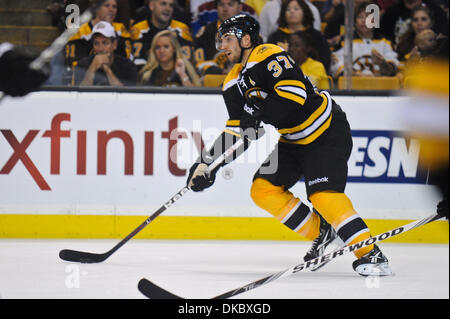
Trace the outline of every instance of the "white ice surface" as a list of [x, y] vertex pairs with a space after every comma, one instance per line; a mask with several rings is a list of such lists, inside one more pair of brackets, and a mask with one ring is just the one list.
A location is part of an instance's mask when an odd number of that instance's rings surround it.
[[[104, 262], [99, 264], [80, 264], [61, 261], [57, 253], [64, 248], [93, 252], [105, 252], [114, 246], [119, 240], [24, 240], [0, 239], [0, 298], [11, 299], [59, 298], [68, 299], [137, 299], [144, 298], [137, 289], [138, 280], [145, 277], [174, 293], [187, 298], [210, 298], [300, 263], [300, 259], [310, 246], [308, 242], [270, 241], [211, 241], [171, 240], [133, 240], [129, 242]], [[401, 244], [381, 243], [380, 247], [389, 259], [396, 276], [379, 278], [361, 277], [350, 268], [355, 256], [347, 255], [339, 257], [317, 272], [300, 272], [239, 295], [239, 298], [311, 299], [350, 298], [367, 299], [414, 298], [449, 298], [449, 246], [445, 244]]]

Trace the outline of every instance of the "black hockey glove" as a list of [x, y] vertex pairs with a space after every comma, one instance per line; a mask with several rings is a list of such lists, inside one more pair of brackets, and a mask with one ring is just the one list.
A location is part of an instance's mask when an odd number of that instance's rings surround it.
[[241, 138], [247, 139], [250, 140], [256, 140], [263, 136], [266, 133], [262, 125], [261, 127], [261, 120], [255, 118], [251, 116], [247, 113], [245, 112], [244, 111], [240, 120], [240, 132]]
[[14, 97], [23, 96], [33, 91], [36, 91], [47, 79], [50, 72], [33, 70], [29, 68], [29, 64], [33, 61], [33, 58], [22, 52], [18, 48], [14, 48], [6, 52], [0, 57], [0, 67], [1, 73], [0, 80], [0, 91], [2, 91], [6, 94]]
[[445, 199], [438, 203], [437, 208], [437, 214], [448, 219], [449, 219], [449, 212], [448, 199]]
[[203, 190], [212, 186], [215, 180], [216, 174], [220, 166], [210, 172], [207, 172], [208, 165], [204, 163], [196, 163], [190, 167], [187, 183], [188, 187], [195, 192], [203, 191]]
[[261, 98], [253, 97], [255, 96], [251, 96], [246, 98], [246, 104], [244, 107], [244, 111], [250, 115], [252, 117], [256, 119], [261, 119], [262, 114], [264, 106], [263, 104], [264, 102]]

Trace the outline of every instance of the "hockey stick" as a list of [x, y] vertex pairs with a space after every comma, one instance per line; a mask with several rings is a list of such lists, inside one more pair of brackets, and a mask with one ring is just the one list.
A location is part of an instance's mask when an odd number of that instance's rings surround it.
[[[58, 36], [51, 44], [50, 46], [41, 52], [39, 56], [30, 63], [29, 67], [34, 70], [42, 70], [46, 64], [50, 62], [53, 57], [61, 50], [62, 50], [69, 40], [78, 32], [79, 28], [71, 27], [67, 27], [65, 31]], [[104, 0], [98, 0], [93, 2], [90, 7], [83, 12], [79, 19], [79, 24], [82, 25], [92, 20], [94, 16], [95, 12], [95, 8], [99, 6]], [[5, 96], [4, 92], [0, 92], [0, 104]]]
[[[249, 291], [276, 280], [307, 269], [315, 265], [319, 265], [322, 263], [327, 262], [337, 257], [345, 254], [387, 239], [393, 237], [441, 218], [443, 218], [436, 214], [410, 223], [391, 230], [352, 245], [337, 249], [329, 253], [325, 254], [307, 262], [296, 265], [292, 267], [268, 276], [241, 287], [232, 290], [212, 298], [213, 299], [226, 299], [235, 296], [244, 292]], [[143, 277], [138, 284], [139, 291], [147, 297], [153, 299], [183, 299], [183, 298], [171, 293], [148, 280]]]
[[[138, 233], [156, 218], [171, 206], [190, 190], [189, 186], [185, 186], [177, 193], [172, 197], [154, 213], [149, 217], [134, 230], [111, 249], [104, 253], [92, 253], [65, 249], [60, 251], [59, 256], [62, 259], [66, 261], [86, 263], [97, 263], [102, 262], [110, 256]], [[228, 156], [232, 155], [236, 150], [244, 144], [244, 139], [240, 139], [230, 147], [220, 156], [208, 166], [208, 172], [211, 171], [224, 162]]]

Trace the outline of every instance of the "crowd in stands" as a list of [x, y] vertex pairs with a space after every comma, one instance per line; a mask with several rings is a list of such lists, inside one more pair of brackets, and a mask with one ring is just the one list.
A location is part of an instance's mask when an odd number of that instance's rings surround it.
[[[90, 22], [80, 26], [63, 51], [52, 60], [52, 74], [47, 83], [52, 85], [173, 86], [203, 86], [205, 76], [212, 74], [225, 75], [232, 68], [225, 55], [215, 49], [216, 30], [224, 20], [239, 13], [249, 14], [260, 21], [262, 42], [276, 44], [286, 49], [315, 86], [322, 90], [332, 88], [343, 74], [345, 58], [344, 37], [345, 31], [345, 0], [170, 0], [105, 0], [95, 11], [95, 16]], [[401, 77], [404, 68], [412, 61], [417, 62], [430, 56], [448, 54], [448, 0], [354, 0], [353, 60], [353, 76], [378, 76]], [[57, 0], [47, 9], [53, 14], [53, 24], [63, 31], [67, 24], [67, 14], [65, 7], [69, 4], [77, 4], [82, 12], [90, 5], [89, 0]]]

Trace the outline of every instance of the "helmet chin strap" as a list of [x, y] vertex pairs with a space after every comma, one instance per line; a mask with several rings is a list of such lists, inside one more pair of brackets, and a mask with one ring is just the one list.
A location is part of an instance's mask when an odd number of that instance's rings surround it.
[[242, 64], [243, 61], [242, 60], [244, 52], [246, 51], [244, 50], [252, 49], [253, 47], [253, 45], [250, 46], [246, 48], [244, 48], [241, 44], [242, 39], [240, 39], [239, 42], [239, 46], [241, 49], [241, 51], [239, 59]]

